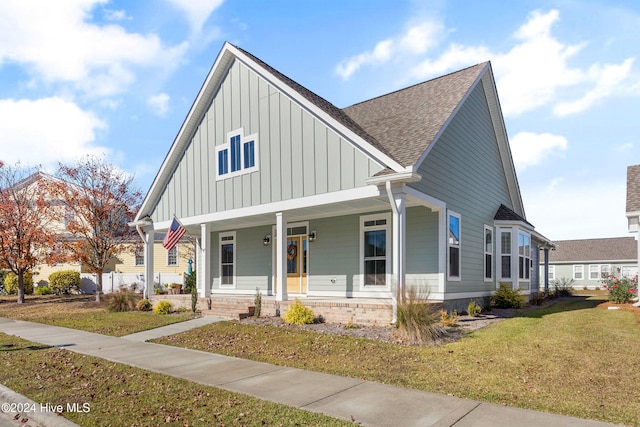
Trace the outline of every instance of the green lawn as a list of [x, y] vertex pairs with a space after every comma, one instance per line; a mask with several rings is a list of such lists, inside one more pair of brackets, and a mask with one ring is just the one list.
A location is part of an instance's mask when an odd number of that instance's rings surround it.
[[322, 415], [277, 404], [172, 377], [71, 352], [66, 350], [49, 348], [0, 333], [0, 382], [33, 400], [38, 404], [65, 405], [77, 403], [82, 409], [87, 403], [89, 412], [64, 413], [65, 417], [83, 426], [292, 426], [345, 426], [353, 424]]
[[630, 312], [597, 308], [603, 300], [575, 297], [568, 300], [563, 300], [548, 308], [526, 312], [523, 316], [505, 320], [468, 335], [460, 341], [440, 346], [404, 346], [278, 327], [247, 325], [236, 322], [219, 323], [155, 341], [180, 346], [283, 365], [313, 370], [513, 406], [621, 424], [640, 426], [640, 355], [640, 329], [637, 318]]
[[94, 296], [79, 295], [75, 296], [63, 296], [48, 295], [44, 296], [26, 296], [25, 304], [16, 304], [16, 296], [6, 296], [0, 297], [0, 317], [30, 321], [115, 336], [122, 336], [179, 322], [185, 321], [193, 318], [193, 313], [187, 312], [161, 316], [151, 312], [109, 312], [107, 308], [107, 302], [96, 303]]

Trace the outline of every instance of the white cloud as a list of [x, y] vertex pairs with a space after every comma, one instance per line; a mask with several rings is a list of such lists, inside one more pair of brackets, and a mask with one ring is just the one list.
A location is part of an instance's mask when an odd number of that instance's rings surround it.
[[629, 57], [622, 64], [616, 65], [606, 65], [602, 67], [598, 65], [593, 65], [588, 72], [588, 79], [595, 84], [595, 87], [586, 93], [580, 98], [574, 101], [568, 102], [560, 102], [555, 105], [553, 110], [556, 115], [561, 116], [578, 113], [586, 110], [595, 104], [600, 100], [609, 96], [621, 87], [621, 84], [629, 77], [634, 59]]
[[537, 134], [529, 132], [520, 132], [511, 139], [510, 143], [513, 159], [516, 167], [518, 171], [522, 171], [531, 166], [539, 164], [551, 156], [556, 156], [567, 150], [568, 143], [565, 137], [547, 133]]
[[106, 125], [92, 113], [81, 109], [76, 104], [58, 97], [53, 97], [36, 100], [0, 100], [0, 135], [2, 135], [2, 144], [0, 150], [0, 159], [9, 163], [20, 161], [24, 164], [41, 164], [50, 170], [55, 169], [58, 161], [63, 162], [76, 159], [87, 154], [95, 155], [109, 153], [109, 149], [94, 145], [97, 131], [105, 129]]
[[223, 2], [223, 0], [168, 0], [173, 4], [183, 11], [185, 13], [193, 32], [200, 32], [204, 24], [212, 12], [220, 6]]
[[98, 25], [90, 22], [92, 8], [106, 0], [68, 0], [64, 2], [53, 2], [46, 0], [29, 0], [25, 1], [0, 1], [0, 14], [3, 18], [3, 24], [0, 28], [0, 64], [10, 61], [25, 66], [33, 77], [46, 83], [69, 83], [91, 96], [107, 96], [121, 92], [136, 79], [132, 67], [153, 65], [161, 67], [174, 63], [183, 53], [186, 46], [182, 45], [166, 49], [156, 34], [143, 35], [127, 32], [123, 27], [116, 25]]
[[390, 61], [396, 54], [422, 55], [437, 45], [444, 30], [444, 26], [441, 22], [433, 21], [426, 21], [421, 23], [411, 26], [402, 34], [381, 41], [376, 44], [373, 50], [358, 54], [342, 61], [336, 67], [336, 73], [346, 81], [363, 66], [379, 65]]
[[169, 109], [169, 102], [170, 98], [168, 94], [164, 93], [160, 93], [160, 94], [152, 96], [147, 99], [147, 105], [149, 105], [155, 114], [162, 117], [168, 113]]
[[130, 20], [131, 18], [127, 15], [125, 10], [116, 10], [106, 9], [104, 10], [105, 18], [108, 20], [113, 21]]
[[531, 189], [528, 193], [523, 195], [528, 220], [543, 234], [551, 240], [559, 240], [624, 236], [628, 235], [627, 230], [627, 222], [624, 215], [625, 209], [625, 186], [623, 182], [596, 181], [588, 182], [577, 182], [566, 179], [554, 179], [550, 184]]

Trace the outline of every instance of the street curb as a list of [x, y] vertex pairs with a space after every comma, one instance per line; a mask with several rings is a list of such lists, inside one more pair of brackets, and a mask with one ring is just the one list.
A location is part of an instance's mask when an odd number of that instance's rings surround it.
[[80, 427], [79, 425], [55, 413], [49, 412], [40, 412], [40, 403], [37, 403], [30, 399], [1, 384], [0, 385], [0, 404], [10, 403], [23, 404], [37, 408], [35, 412], [30, 411], [28, 412], [5, 411], [0, 408], [0, 413], [8, 414], [12, 417], [17, 414], [20, 413], [23, 418], [27, 418], [31, 421], [38, 423], [42, 427]]

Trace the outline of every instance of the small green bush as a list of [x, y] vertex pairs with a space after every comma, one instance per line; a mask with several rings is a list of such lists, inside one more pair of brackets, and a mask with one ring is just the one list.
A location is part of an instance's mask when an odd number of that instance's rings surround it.
[[80, 286], [80, 274], [78, 271], [68, 270], [62, 270], [50, 274], [48, 278], [49, 280], [49, 288], [57, 295], [70, 293], [72, 291], [77, 291]]
[[398, 301], [396, 313], [396, 326], [400, 335], [411, 343], [417, 343], [415, 344], [430, 342], [443, 335], [444, 331], [438, 323], [438, 312], [435, 306], [429, 302], [429, 296], [428, 292], [424, 294], [419, 293], [416, 289], [412, 287], [404, 294], [400, 293], [398, 297]]
[[603, 288], [609, 291], [608, 299], [617, 304], [623, 304], [629, 302], [635, 295], [637, 291], [636, 287], [637, 283], [636, 277], [632, 279], [625, 277], [621, 278], [614, 276], [608, 276], [603, 282]]
[[197, 280], [196, 271], [194, 270], [190, 273], [192, 274], [188, 274], [185, 276], [184, 285], [184, 289], [185, 293], [192, 293], [192, 289], [196, 289], [197, 285]]
[[140, 311], [147, 312], [152, 310], [152, 306], [151, 302], [147, 299], [146, 298], [144, 299], [140, 299], [137, 304], [136, 307], [138, 311]]
[[441, 310], [440, 313], [440, 321], [443, 327], [452, 327], [457, 326], [459, 318], [459, 316], [457, 310], [454, 310], [450, 313], [445, 310]]
[[493, 307], [500, 308], [521, 308], [524, 304], [522, 296], [519, 289], [513, 289], [509, 283], [500, 282], [499, 288], [491, 298], [491, 303]]
[[109, 303], [108, 306], [108, 310], [112, 312], [120, 312], [133, 311], [137, 309], [137, 303], [140, 296], [133, 291], [121, 288], [119, 292], [110, 295], [108, 299]]
[[467, 314], [472, 317], [477, 317], [482, 311], [482, 307], [473, 300], [471, 300], [468, 305], [467, 308]]
[[552, 282], [552, 286], [554, 287], [554, 297], [557, 298], [564, 297], [568, 297], [573, 295], [573, 289], [575, 281], [571, 278], [562, 277], [562, 278], [557, 279]]
[[164, 315], [170, 314], [173, 308], [172, 302], [164, 300], [163, 301], [159, 301], [153, 309], [153, 312], [157, 314]]
[[37, 286], [34, 291], [35, 294], [38, 295], [46, 295], [51, 294], [54, 292], [47, 286]]
[[289, 324], [294, 324], [299, 325], [306, 324], [310, 324], [314, 323], [315, 317], [314, 311], [304, 306], [300, 300], [296, 298], [293, 304], [290, 305], [288, 309], [284, 315], [284, 321]]
[[[5, 292], [8, 294], [18, 294], [18, 278], [16, 274], [12, 272], [6, 272], [4, 279]], [[33, 294], [34, 288], [32, 274], [30, 271], [24, 272], [24, 290], [25, 294]]]

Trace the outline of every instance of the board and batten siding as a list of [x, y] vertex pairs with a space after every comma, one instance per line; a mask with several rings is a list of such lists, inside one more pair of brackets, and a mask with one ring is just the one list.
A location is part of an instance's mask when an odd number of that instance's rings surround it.
[[[366, 179], [383, 169], [319, 119], [236, 59], [229, 69], [176, 168], [151, 216], [155, 222], [170, 220], [174, 214], [181, 218], [287, 200], [364, 186]], [[227, 143], [227, 133], [241, 128], [245, 136], [256, 134], [258, 171], [221, 180], [216, 180], [217, 161], [215, 147]]]
[[452, 294], [466, 292], [490, 291], [494, 289], [493, 282], [483, 282], [484, 272], [484, 225], [493, 226], [495, 214], [501, 203], [511, 208], [510, 197], [497, 142], [482, 84], [481, 82], [475, 87], [425, 159], [417, 172], [423, 177], [421, 181], [409, 185], [413, 187], [446, 202], [448, 209], [461, 215], [461, 281], [447, 281], [445, 292]]

